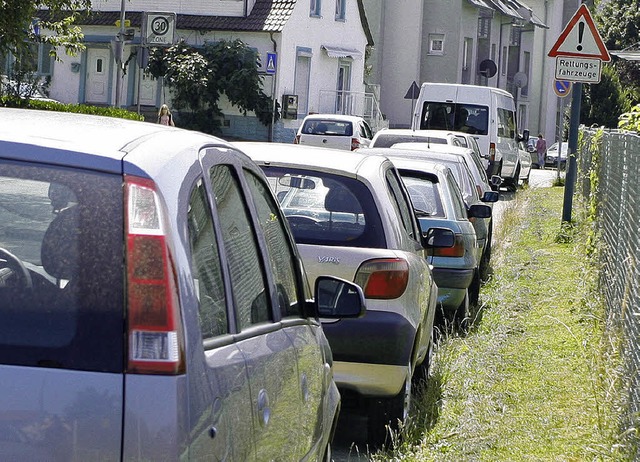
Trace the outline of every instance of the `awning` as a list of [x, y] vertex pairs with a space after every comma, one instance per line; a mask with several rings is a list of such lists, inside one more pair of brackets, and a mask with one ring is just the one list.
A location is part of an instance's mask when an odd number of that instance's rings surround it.
[[363, 53], [357, 50], [327, 45], [322, 45], [321, 48], [325, 50], [328, 56], [334, 58], [345, 58], [350, 57], [354, 59], [359, 59], [363, 57]]
[[493, 10], [494, 8], [490, 3], [484, 0], [468, 0], [471, 4], [477, 7], [482, 8]]
[[640, 51], [627, 51], [621, 50], [623, 51], [609, 51], [610, 54], [619, 57], [619, 58], [631, 61], [640, 61]]
[[467, 0], [473, 5], [480, 8], [487, 8], [498, 12], [509, 17], [513, 18], [517, 21], [522, 21], [526, 24], [529, 23], [542, 28], [548, 28], [548, 26], [539, 18], [533, 13], [532, 9], [520, 1], [518, 0]]

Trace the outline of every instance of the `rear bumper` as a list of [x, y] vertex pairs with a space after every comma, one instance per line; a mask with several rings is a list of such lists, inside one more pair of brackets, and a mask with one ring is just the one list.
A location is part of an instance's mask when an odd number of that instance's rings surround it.
[[474, 269], [459, 269], [441, 268], [435, 267], [432, 272], [434, 280], [439, 289], [441, 288], [462, 289], [467, 289], [472, 283], [474, 275]]

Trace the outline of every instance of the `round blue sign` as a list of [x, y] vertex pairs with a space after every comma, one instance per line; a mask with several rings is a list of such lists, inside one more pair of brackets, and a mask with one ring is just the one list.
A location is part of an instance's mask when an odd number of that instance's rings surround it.
[[565, 97], [566, 96], [571, 92], [572, 84], [570, 81], [559, 80], [555, 80], [554, 85], [554, 90], [557, 96], [561, 97]]

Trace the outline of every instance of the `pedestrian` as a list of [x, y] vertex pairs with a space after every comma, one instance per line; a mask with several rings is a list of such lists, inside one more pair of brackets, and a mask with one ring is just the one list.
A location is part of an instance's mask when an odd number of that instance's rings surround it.
[[158, 113], [158, 118], [157, 123], [169, 126], [175, 126], [172, 115], [167, 105], [163, 104], [160, 109]]
[[544, 169], [545, 165], [545, 160], [546, 156], [547, 148], [546, 140], [544, 139], [542, 134], [539, 134], [536, 144], [536, 151], [538, 156], [538, 160], [539, 168]]

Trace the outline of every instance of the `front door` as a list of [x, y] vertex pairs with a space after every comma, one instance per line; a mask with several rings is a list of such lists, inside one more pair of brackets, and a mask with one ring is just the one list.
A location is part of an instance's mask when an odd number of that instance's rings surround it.
[[105, 48], [89, 48], [87, 51], [87, 68], [85, 94], [85, 100], [87, 103], [100, 104], [109, 104], [109, 71], [111, 62], [109, 49]]
[[143, 106], [156, 106], [157, 102], [157, 86], [158, 88], [157, 80], [149, 73], [139, 70], [140, 80], [140, 85], [139, 104]]
[[338, 71], [337, 88], [336, 113], [343, 114], [351, 114], [349, 93], [350, 89], [351, 69], [351, 62], [346, 60], [341, 59], [339, 63]]

